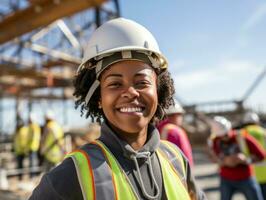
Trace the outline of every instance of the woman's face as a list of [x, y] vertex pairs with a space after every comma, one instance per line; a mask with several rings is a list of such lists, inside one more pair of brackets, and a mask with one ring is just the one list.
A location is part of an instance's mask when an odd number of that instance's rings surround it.
[[105, 116], [113, 129], [119, 133], [138, 133], [146, 129], [148, 124], [156, 112], [158, 102], [157, 93], [157, 86], [156, 84], [157, 76], [153, 69], [147, 64], [140, 61], [135, 61], [130, 60], [126, 61], [121, 61], [112, 65], [102, 73], [100, 80], [101, 94], [101, 100], [100, 102]]

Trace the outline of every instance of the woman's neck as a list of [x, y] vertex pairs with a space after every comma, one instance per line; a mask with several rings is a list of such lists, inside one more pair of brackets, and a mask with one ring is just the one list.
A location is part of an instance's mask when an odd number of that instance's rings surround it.
[[120, 139], [121, 138], [129, 144], [133, 149], [137, 151], [141, 149], [144, 145], [146, 143], [147, 137], [147, 131], [144, 133], [140, 133], [142, 132], [135, 134], [137, 133], [126, 133], [129, 134], [125, 137], [122, 137], [125, 135], [119, 135]]
[[114, 125], [109, 124], [117, 136], [121, 139], [127, 142], [133, 149], [137, 151], [143, 147], [146, 142], [147, 138], [147, 134], [148, 126], [143, 129], [139, 132], [135, 133], [129, 133], [122, 130], [118, 128], [113, 126]]

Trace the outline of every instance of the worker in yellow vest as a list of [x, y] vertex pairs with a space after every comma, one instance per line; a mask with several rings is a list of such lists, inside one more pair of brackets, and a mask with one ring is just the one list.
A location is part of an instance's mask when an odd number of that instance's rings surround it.
[[44, 158], [44, 160], [45, 170], [48, 171], [62, 160], [65, 154], [64, 149], [64, 134], [61, 126], [55, 121], [55, 117], [53, 112], [49, 110], [46, 114], [45, 116], [46, 122], [45, 121], [44, 131], [42, 135], [41, 142], [41, 147], [40, 151]]
[[29, 200], [59, 199], [64, 200], [146, 200], [176, 200], [205, 199], [203, 193], [196, 187], [188, 161], [174, 144], [160, 140], [160, 135], [154, 124], [155, 120], [163, 117], [163, 110], [173, 104], [174, 85], [167, 68], [167, 61], [160, 51], [157, 42], [151, 33], [144, 27], [134, 21], [121, 18], [117, 18], [107, 22], [97, 29], [92, 35], [85, 50], [83, 61], [79, 68], [74, 81], [74, 95], [77, 99], [76, 105], [81, 107], [81, 112], [101, 123], [101, 135], [99, 139], [87, 144], [68, 155], [60, 165], [44, 176]]
[[[257, 142], [261, 145], [261, 146], [266, 152], [266, 130], [261, 126], [260, 125], [260, 121], [259, 117], [256, 113], [252, 112], [248, 112], [244, 114], [244, 115], [242, 123], [242, 131], [247, 133], [255, 138]], [[254, 165], [255, 175], [257, 180], [260, 185], [263, 195], [264, 199], [266, 200], [266, 158], [264, 161], [257, 163]]]
[[[18, 169], [22, 169], [23, 167], [23, 163], [26, 156], [28, 156], [29, 151], [28, 140], [29, 134], [28, 130], [28, 126], [26, 126], [22, 120], [21, 118], [18, 122], [18, 123], [14, 137], [14, 151], [16, 156], [17, 166]], [[22, 178], [22, 174], [19, 174], [19, 180], [23, 179]]]
[[34, 113], [30, 113], [29, 120], [28, 130], [29, 132], [28, 140], [29, 152], [29, 165], [31, 169], [31, 171], [30, 176], [33, 177], [35, 173], [33, 167], [39, 166], [38, 165], [38, 152], [40, 145], [41, 130], [39, 125], [37, 122], [37, 118], [35, 114]]

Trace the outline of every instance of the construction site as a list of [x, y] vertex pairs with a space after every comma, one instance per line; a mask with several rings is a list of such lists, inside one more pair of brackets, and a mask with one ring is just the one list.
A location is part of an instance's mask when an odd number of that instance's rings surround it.
[[[14, 148], [16, 132], [22, 127], [34, 121], [38, 122], [42, 132], [45, 128], [46, 113], [50, 111], [62, 127], [65, 153], [69, 153], [79, 146], [83, 145], [90, 138], [89, 134], [95, 121], [81, 117], [79, 109], [75, 110], [75, 101], [73, 83], [73, 79], [82, 60], [88, 39], [97, 27], [112, 19], [124, 17], [119, 0], [2, 0], [0, 4], [0, 200], [27, 200], [34, 189], [39, 183], [41, 178], [46, 171], [41, 163], [33, 166], [28, 156], [23, 157], [22, 161], [23, 167], [17, 168], [16, 148]], [[207, 144], [211, 134], [211, 120], [216, 116], [222, 116], [232, 121], [232, 129], [239, 129], [242, 125], [242, 119], [245, 114], [251, 112], [256, 112], [260, 120], [260, 125], [266, 128], [266, 108], [259, 109], [250, 106], [246, 102], [262, 84], [266, 75], [266, 68], [264, 65], [259, 71], [246, 88], [239, 88], [243, 93], [242, 97], [221, 99], [192, 103], [185, 102], [177, 89], [175, 97], [185, 109], [183, 127], [186, 132], [192, 147], [195, 166], [193, 172], [198, 185], [210, 200], [216, 200], [220, 199], [219, 184], [219, 167], [211, 158], [211, 154]], [[238, 193], [233, 196], [234, 200], [246, 199], [242, 194]]]

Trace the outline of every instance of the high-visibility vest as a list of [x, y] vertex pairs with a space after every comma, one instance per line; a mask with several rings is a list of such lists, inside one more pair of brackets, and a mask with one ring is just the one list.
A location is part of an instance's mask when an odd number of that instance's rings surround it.
[[22, 126], [22, 127], [17, 130], [19, 131], [15, 134], [14, 143], [14, 149], [16, 154], [19, 155], [24, 155], [28, 154], [29, 151], [28, 140], [29, 135], [28, 128], [27, 126]]
[[238, 144], [240, 148], [240, 150], [245, 156], [249, 158], [250, 156], [250, 154], [248, 146], [245, 139], [245, 135], [247, 134], [246, 131], [242, 130], [238, 131], [236, 133], [236, 139]]
[[29, 126], [29, 149], [34, 152], [38, 151], [40, 144], [41, 131], [40, 126], [36, 123], [31, 123]]
[[[244, 130], [254, 138], [255, 138], [257, 142], [261, 145], [264, 150], [266, 150], [266, 134], [265, 129], [257, 125], [249, 125], [245, 127], [244, 126]], [[254, 169], [256, 178], [259, 183], [266, 183], [266, 159], [265, 159], [262, 161], [254, 164]]]
[[49, 161], [55, 164], [59, 163], [63, 159], [64, 155], [64, 151], [63, 153], [62, 148], [64, 141], [64, 134], [62, 129], [59, 125], [59, 124], [54, 121], [50, 121], [46, 126], [46, 135], [44, 136], [45, 138], [41, 147], [41, 151], [45, 158]]
[[[67, 155], [67, 157], [71, 157], [74, 162], [83, 197], [84, 200], [94, 200], [98, 199], [105, 200], [105, 199], [112, 200], [137, 200], [138, 197], [127, 176], [122, 168], [110, 150], [100, 141], [95, 141], [89, 145], [94, 145], [99, 148], [90, 148], [87, 150], [77, 150]], [[167, 198], [170, 200], [189, 200], [191, 199], [189, 195], [186, 183], [186, 167], [181, 153], [171, 144], [165, 141], [166, 142], [161, 142], [160, 148], [155, 152], [158, 156], [162, 172], [163, 182]]]

